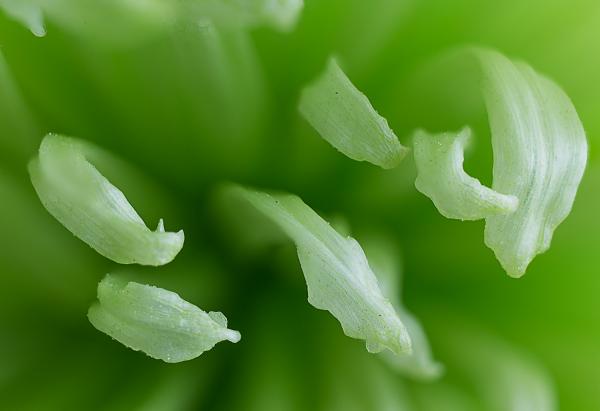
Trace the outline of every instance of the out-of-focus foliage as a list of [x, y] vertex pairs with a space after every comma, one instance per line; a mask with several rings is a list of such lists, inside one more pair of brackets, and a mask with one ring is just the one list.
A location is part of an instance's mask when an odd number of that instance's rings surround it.
[[[550, 387], [562, 410], [600, 410], [600, 345], [598, 279], [600, 159], [598, 149], [600, 126], [600, 5], [594, 0], [477, 1], [395, 0], [307, 0], [295, 29], [284, 33], [266, 26], [250, 28], [213, 23], [164, 25], [151, 8], [146, 16], [110, 7], [134, 2], [95, 2], [72, 10], [92, 16], [87, 27], [68, 17], [46, 19], [46, 37], [38, 38], [14, 19], [0, 13], [0, 220], [4, 235], [0, 249], [0, 355], [0, 408], [11, 410], [189, 410], [193, 409], [320, 410], [342, 409], [495, 410], [493, 399], [512, 388], [495, 382], [491, 368], [473, 377], [469, 368], [485, 344], [513, 354], [519, 364], [535, 364], [533, 374], [519, 372], [522, 379], [538, 374], [534, 387]], [[488, 118], [470, 70], [440, 71], [429, 64], [447, 49], [473, 43], [490, 47], [530, 64], [560, 85], [573, 102], [589, 136], [589, 162], [571, 214], [555, 232], [551, 249], [533, 261], [524, 279], [509, 279], [480, 239], [484, 223], [446, 220], [414, 187], [416, 169], [410, 155], [393, 171], [353, 161], [331, 148], [297, 113], [300, 89], [321, 72], [331, 54], [339, 55], [349, 79], [366, 95], [402, 141], [418, 127], [440, 133], [470, 124], [478, 137], [465, 156], [465, 171], [491, 187], [492, 156]], [[205, 309], [223, 311], [245, 338], [238, 344], [220, 344], [196, 360], [180, 364], [162, 364], [111, 341], [88, 323], [85, 312], [95, 297], [97, 282], [116, 267], [66, 231], [39, 203], [25, 169], [47, 131], [76, 136], [111, 151], [141, 173], [146, 180], [118, 180], [120, 188], [145, 222], [164, 220], [186, 231], [186, 246], [171, 264], [156, 269], [134, 268], [138, 281], [170, 289]], [[434, 357], [447, 369], [439, 381], [425, 383], [402, 378], [356, 341], [345, 338], [333, 318], [306, 305], [306, 289], [293, 247], [274, 242], [269, 247], [240, 247], [239, 238], [212, 203], [213, 188], [224, 179], [297, 193], [323, 215], [342, 214], [360, 242], [362, 232], [383, 231], [404, 251], [403, 301], [427, 331]], [[480, 382], [496, 390], [488, 396]]]

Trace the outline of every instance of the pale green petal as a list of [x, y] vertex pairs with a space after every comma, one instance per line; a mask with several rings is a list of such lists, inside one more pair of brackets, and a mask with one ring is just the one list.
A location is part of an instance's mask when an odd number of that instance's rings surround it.
[[239, 332], [227, 329], [227, 319], [220, 313], [208, 313], [180, 298], [178, 294], [156, 287], [121, 280], [108, 274], [98, 285], [98, 303], [93, 304], [88, 311], [88, 318], [95, 327], [133, 350], [142, 351], [151, 357], [172, 363], [193, 359], [214, 347], [218, 342], [226, 340], [236, 343], [241, 339]]
[[182, 248], [185, 234], [181, 231], [176, 233], [164, 232], [164, 226], [161, 221], [156, 231], [151, 231], [128, 202], [124, 194], [107, 180], [87, 159], [97, 157], [106, 157], [108, 155], [92, 145], [76, 139], [50, 134], [45, 137], [41, 144], [38, 157], [30, 162], [29, 167], [30, 176], [35, 189], [44, 207], [71, 232], [105, 257], [122, 264], [162, 265], [172, 261]]
[[179, 12], [181, 20], [194, 23], [210, 21], [220, 27], [227, 28], [252, 28], [262, 26], [267, 26], [284, 32], [292, 30], [296, 25], [304, 6], [304, 0], [182, 0], [180, 4]]
[[206, 21], [211, 21], [219, 26], [238, 29], [269, 26], [281, 31], [289, 31], [294, 28], [300, 16], [304, 6], [303, 0], [183, 0], [172, 2], [159, 0], [0, 0], [0, 7], [13, 19], [20, 22], [37, 36], [46, 36], [45, 18], [64, 29], [93, 41], [98, 41], [115, 46], [127, 46], [156, 33], [183, 25], [192, 30], [197, 25], [203, 26]]
[[46, 32], [44, 21], [43, 11], [40, 5], [40, 0], [0, 0], [0, 8], [4, 10], [6, 14], [26, 27], [37, 37], [41, 37], [45, 36]]
[[158, 29], [163, 29], [174, 23], [179, 8], [171, 2], [165, 2], [160, 0], [10, 0], [0, 0], [0, 8], [4, 9], [7, 14], [27, 27], [35, 36], [46, 36], [45, 20], [50, 21], [61, 28], [81, 36], [86, 36], [87, 40], [104, 42], [115, 46], [127, 46], [140, 39], [145, 38]]
[[[461, 60], [474, 55], [481, 66], [483, 94], [489, 117], [494, 158], [492, 191], [486, 189], [456, 166], [461, 163], [463, 143], [459, 135], [452, 147], [452, 137], [437, 137], [441, 142], [437, 148], [443, 153], [445, 145], [456, 150], [446, 159], [455, 165], [450, 173], [446, 170], [449, 166], [439, 159], [445, 156], [431, 158], [440, 164], [438, 180], [421, 175], [417, 187], [431, 196], [439, 210], [446, 216], [463, 219], [486, 218], [485, 242], [493, 251], [507, 273], [513, 277], [521, 277], [535, 256], [548, 250], [555, 229], [569, 214], [587, 162], [587, 143], [584, 129], [572, 103], [566, 94], [552, 81], [536, 72], [526, 64], [512, 61], [495, 51], [477, 48], [459, 52]], [[464, 202], [463, 188], [456, 188], [455, 181], [464, 181], [480, 195], [484, 195], [498, 204], [500, 213], [479, 214], [470, 208], [471, 202]], [[423, 157], [421, 153], [416, 156], [421, 165], [418, 172], [433, 171], [434, 167], [422, 167]], [[518, 198], [518, 205], [512, 213], [513, 204], [509, 197]], [[417, 144], [423, 143], [424, 138], [416, 138]]]
[[318, 309], [327, 310], [340, 321], [345, 334], [350, 337], [365, 340], [369, 352], [379, 352], [386, 348], [397, 354], [411, 352], [411, 342], [407, 331], [390, 302], [382, 295], [376, 278], [369, 266], [362, 248], [353, 238], [341, 236], [325, 221], [299, 198], [293, 195], [283, 194], [272, 195], [234, 186], [234, 191], [275, 222], [296, 244], [299, 258], [307, 284], [309, 302]]
[[296, 25], [304, 6], [304, 0], [261, 0], [262, 4], [264, 22], [280, 30], [285, 31], [292, 29]]
[[467, 127], [456, 133], [451, 132], [438, 134], [430, 134], [422, 130], [418, 130], [413, 137], [413, 148], [418, 175], [415, 184], [416, 188], [431, 199], [440, 213], [447, 218], [466, 220], [476, 220], [500, 214], [508, 214], [514, 212], [518, 206], [518, 199], [514, 196], [502, 194], [482, 185], [478, 180], [468, 175], [463, 169], [464, 151], [471, 137], [471, 130]]
[[[139, 34], [134, 31], [145, 32], [164, 27], [174, 21], [177, 9], [175, 3], [158, 0], [42, 0], [45, 11], [48, 17], [74, 32], [90, 34], [96, 37], [109, 36], [116, 36], [126, 34], [135, 37]], [[122, 39], [123, 43], [129, 39]]]
[[356, 88], [341, 69], [336, 60], [331, 58], [323, 74], [311, 84], [303, 89], [299, 105], [299, 111], [324, 139], [345, 155], [357, 161], [367, 161], [387, 169], [397, 166], [407, 153], [407, 149], [403, 147], [385, 119], [378, 114], [372, 106], [367, 97]]
[[391, 240], [383, 236], [369, 236], [364, 243], [364, 249], [374, 273], [376, 273], [383, 295], [391, 301], [402, 319], [409, 333], [412, 345], [412, 354], [396, 355], [389, 352], [381, 353], [382, 359], [393, 369], [403, 375], [419, 380], [433, 380], [439, 378], [444, 371], [444, 366], [435, 360], [426, 334], [418, 318], [411, 313], [404, 307], [401, 297], [402, 268], [398, 250], [392, 246]]
[[481, 62], [484, 81], [483, 89], [491, 127], [494, 160], [492, 188], [497, 192], [514, 195], [519, 198], [519, 207], [513, 214], [488, 217], [486, 221], [485, 242], [494, 252], [508, 274], [514, 277], [522, 276], [532, 259], [549, 248], [554, 230], [570, 213], [587, 161], [587, 142], [583, 127], [570, 99], [557, 85], [524, 63], [514, 63], [497, 52], [479, 49], [476, 53]]

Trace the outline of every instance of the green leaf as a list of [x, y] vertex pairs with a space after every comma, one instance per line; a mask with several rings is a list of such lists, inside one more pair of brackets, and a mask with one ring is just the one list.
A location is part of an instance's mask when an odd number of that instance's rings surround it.
[[329, 311], [341, 324], [345, 334], [350, 337], [365, 340], [368, 352], [379, 352], [386, 348], [397, 354], [411, 353], [411, 341], [406, 328], [390, 303], [382, 294], [375, 276], [372, 272], [362, 248], [353, 238], [341, 236], [325, 221], [299, 198], [293, 195], [283, 194], [272, 195], [235, 186], [231, 189], [279, 226], [295, 243], [308, 288], [308, 302], [316, 308]]
[[299, 111], [324, 139], [345, 155], [357, 161], [367, 161], [386, 169], [395, 168], [407, 153], [407, 149], [403, 147], [385, 119], [378, 114], [372, 106], [367, 97], [356, 88], [342, 70], [335, 59], [331, 58], [323, 74], [311, 84], [303, 89], [299, 105]]
[[33, 185], [44, 207], [71, 232], [103, 256], [122, 264], [163, 265], [173, 260], [183, 246], [184, 240], [183, 230], [176, 233], [165, 232], [162, 219], [159, 223], [156, 231], [151, 231], [128, 202], [124, 194], [114, 186], [89, 162], [89, 158], [105, 157], [109, 155], [92, 145], [76, 139], [57, 135], [48, 134], [41, 143], [38, 157], [29, 163], [29, 172]]
[[430, 134], [422, 130], [416, 132], [413, 139], [415, 160], [418, 174], [415, 184], [416, 188], [431, 199], [440, 213], [447, 218], [466, 220], [476, 220], [500, 214], [508, 214], [514, 212], [518, 206], [518, 199], [514, 196], [501, 194], [483, 185], [476, 179], [468, 175], [463, 169], [464, 151], [471, 137], [471, 129], [467, 127], [456, 133], [451, 132], [438, 134]]
[[98, 303], [93, 304], [88, 311], [88, 318], [94, 327], [107, 334], [131, 349], [144, 352], [151, 357], [171, 363], [181, 362], [195, 358], [214, 347], [218, 342], [226, 340], [236, 343], [241, 339], [239, 332], [227, 329], [227, 320], [221, 312], [206, 312], [182, 299], [176, 293], [148, 285], [125, 281], [108, 274], [98, 285]]

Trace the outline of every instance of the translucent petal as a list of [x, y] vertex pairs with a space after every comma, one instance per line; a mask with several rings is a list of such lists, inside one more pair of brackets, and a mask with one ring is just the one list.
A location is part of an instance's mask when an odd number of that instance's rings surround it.
[[367, 348], [370, 352], [379, 352], [386, 348], [397, 354], [411, 352], [411, 343], [407, 330], [391, 304], [382, 294], [375, 276], [369, 266], [363, 250], [352, 237], [343, 237], [298, 197], [287, 194], [271, 195], [234, 186], [233, 190], [276, 223], [296, 244], [299, 258], [308, 287], [308, 300], [316, 308], [329, 311], [341, 324], [345, 334], [350, 337], [365, 340]]
[[372, 106], [367, 97], [354, 86], [339, 66], [336, 60], [331, 58], [323, 74], [311, 84], [303, 89], [299, 105], [299, 111], [324, 139], [345, 155], [357, 161], [367, 161], [387, 169], [397, 166], [407, 153], [407, 149], [403, 147], [385, 119], [378, 114]]
[[570, 99], [554, 82], [536, 72], [525, 63], [514, 63], [499, 53], [487, 50], [478, 50], [477, 55], [481, 61], [484, 84], [483, 90], [491, 126], [494, 160], [492, 188], [498, 192], [513, 195], [519, 198], [519, 208], [512, 214], [492, 216], [486, 219], [485, 242], [494, 252], [509, 275], [520, 278], [525, 272], [527, 267], [534, 257], [548, 249], [555, 229], [570, 213], [587, 161], [587, 143], [584, 129]]
[[71, 232], [104, 256], [116, 262], [124, 264], [136, 263], [144, 265], [162, 265], [172, 261], [182, 248], [184, 241], [183, 230], [176, 233], [164, 232], [164, 225], [160, 223], [157, 231], [151, 231], [128, 202], [124, 194], [114, 186], [88, 161], [88, 157], [92, 158], [98, 153], [106, 157], [98, 148], [76, 139], [50, 134], [43, 139], [38, 157], [30, 162], [29, 171], [33, 185], [44, 207]]
[[514, 196], [501, 194], [483, 185], [476, 179], [468, 175], [463, 169], [464, 151], [471, 136], [471, 131], [468, 127], [456, 133], [451, 132], [433, 135], [421, 130], [416, 132], [413, 139], [415, 160], [418, 174], [415, 184], [417, 189], [431, 199], [440, 213], [447, 218], [466, 220], [476, 220], [499, 214], [508, 214], [514, 212], [518, 206], [518, 199]]
[[220, 313], [208, 313], [180, 298], [176, 293], [156, 287], [121, 280], [114, 276], [108, 275], [99, 283], [98, 290], [99, 303], [92, 304], [88, 312], [88, 317], [94, 327], [134, 350], [142, 351], [151, 357], [172, 363], [193, 359], [214, 347], [218, 342], [226, 340], [236, 343], [240, 341], [240, 332], [227, 329], [225, 316]]

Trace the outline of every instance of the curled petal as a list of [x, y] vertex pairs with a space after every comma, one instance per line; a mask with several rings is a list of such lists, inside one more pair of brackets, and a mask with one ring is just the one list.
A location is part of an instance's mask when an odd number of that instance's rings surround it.
[[486, 219], [485, 242], [494, 252], [509, 275], [520, 278], [525, 272], [527, 267], [534, 257], [548, 249], [555, 229], [570, 213], [587, 161], [587, 143], [584, 129], [570, 99], [554, 82], [534, 71], [530, 66], [519, 62], [515, 63], [497, 52], [479, 49], [476, 53], [481, 63], [484, 83], [483, 90], [491, 126], [494, 160], [492, 188], [499, 192], [516, 196], [519, 200], [519, 208], [512, 214], [491, 216]]
[[29, 163], [29, 172], [33, 185], [44, 207], [71, 232], [103, 256], [122, 264], [163, 265], [173, 260], [183, 246], [184, 234], [182, 230], [176, 233], [164, 232], [164, 226], [161, 220], [157, 231], [151, 231], [128, 202], [124, 194], [114, 186], [88, 161], [88, 157], [94, 157], [96, 153], [100, 153], [99, 149], [85, 142], [62, 136], [50, 134], [45, 137], [41, 144], [38, 157]]
[[471, 136], [471, 131], [468, 127], [456, 133], [451, 132], [433, 135], [421, 130], [416, 132], [413, 139], [414, 147], [414, 153], [418, 174], [415, 184], [419, 191], [431, 198], [439, 212], [447, 218], [466, 220], [476, 220], [500, 214], [508, 214], [514, 212], [518, 206], [518, 200], [515, 196], [501, 194], [481, 184], [477, 179], [470, 176], [464, 171], [463, 165], [465, 148]]

